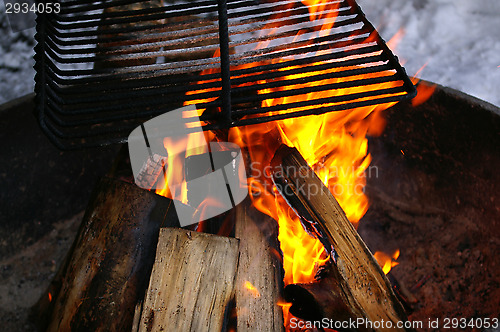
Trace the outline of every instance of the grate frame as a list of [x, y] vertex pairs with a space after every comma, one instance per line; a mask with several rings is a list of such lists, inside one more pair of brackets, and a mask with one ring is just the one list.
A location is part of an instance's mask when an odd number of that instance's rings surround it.
[[[403, 100], [416, 96], [416, 90], [402, 66], [354, 0], [330, 0], [319, 14], [336, 13], [336, 19], [324, 18], [313, 21], [308, 20], [310, 13], [300, 0], [278, 0], [273, 2], [254, 0], [206, 0], [156, 5], [157, 1], [118, 0], [114, 1], [61, 0], [61, 13], [38, 14], [36, 27], [35, 70], [36, 113], [41, 128], [57, 147], [63, 150], [123, 143], [134, 128], [153, 117], [197, 100], [197, 108], [205, 110], [201, 116], [205, 131], [260, 123], [301, 116], [314, 115]], [[352, 88], [352, 93], [324, 96], [321, 92]], [[286, 101], [310, 92], [319, 95], [311, 100]], [[370, 87], [393, 83], [397, 86], [355, 91], [357, 87]], [[263, 100], [278, 98], [282, 103], [263, 107]], [[320, 24], [332, 26], [332, 33], [323, 33]], [[293, 39], [297, 32], [306, 38]], [[368, 74], [374, 77], [359, 77]]]

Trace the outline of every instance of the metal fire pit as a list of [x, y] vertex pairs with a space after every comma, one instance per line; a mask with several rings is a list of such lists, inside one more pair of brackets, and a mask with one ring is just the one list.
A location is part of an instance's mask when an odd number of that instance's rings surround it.
[[[41, 14], [37, 17], [36, 76], [37, 112], [40, 126], [58, 147], [64, 149], [124, 142], [132, 129], [148, 119], [183, 105], [195, 103], [198, 109], [205, 109], [200, 118], [206, 130], [259, 123], [286, 118], [344, 110], [396, 101], [415, 96], [415, 88], [393, 54], [353, 0], [331, 0], [322, 5], [312, 5], [318, 11], [313, 21], [308, 8], [299, 1], [267, 1], [245, 0], [193, 1], [163, 5], [161, 1], [139, 1], [123, 0], [100, 2], [89, 0], [62, 0], [60, 13]], [[294, 96], [333, 90], [329, 95], [314, 94], [309, 100], [293, 100]], [[264, 107], [262, 100], [277, 99], [277, 103]], [[357, 91], [341, 89], [363, 87]], [[331, 27], [331, 31], [322, 30], [324, 25]], [[337, 18], [324, 18], [333, 13]], [[383, 84], [395, 82], [389, 87]]]

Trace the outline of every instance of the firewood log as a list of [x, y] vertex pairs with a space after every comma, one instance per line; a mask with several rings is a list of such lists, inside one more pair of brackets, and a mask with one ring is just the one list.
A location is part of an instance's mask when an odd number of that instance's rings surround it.
[[[352, 299], [344, 290], [349, 288], [349, 285], [343, 280], [338, 271], [331, 264], [327, 264], [316, 277], [316, 282], [295, 284], [291, 284], [286, 287], [284, 292], [285, 300], [292, 303], [290, 309], [290, 313], [297, 317], [303, 318], [308, 321], [318, 321], [326, 317], [327, 318], [342, 322], [351, 320], [355, 321], [358, 318], [364, 318], [362, 310], [357, 303], [351, 303]], [[337, 329], [340, 331], [371, 331], [361, 326], [357, 329], [353, 330], [348, 328], [344, 329]]]
[[61, 289], [53, 294], [54, 307], [50, 320], [48, 331], [130, 331], [136, 303], [143, 298], [154, 261], [156, 245], [160, 226], [177, 226], [178, 222], [172, 200], [157, 195], [131, 184], [107, 178], [103, 178], [96, 188], [85, 214], [70, 256], [62, 274]]
[[[357, 319], [367, 319], [372, 322], [392, 322], [393, 330], [406, 331], [402, 328], [396, 328], [398, 322], [406, 322], [407, 318], [405, 313], [382, 270], [365, 244], [348, 219], [337, 201], [296, 149], [283, 145], [277, 151], [271, 162], [273, 173], [273, 179], [278, 189], [302, 220], [308, 231], [315, 234], [322, 242], [334, 261], [332, 268], [335, 273], [330, 273], [322, 278], [331, 278], [316, 285], [297, 285], [285, 290], [289, 297], [294, 297], [303, 301], [307, 299], [308, 303], [293, 303], [302, 307], [319, 307], [320, 315], [334, 320]], [[339, 301], [344, 303], [331, 306], [328, 304]], [[318, 291], [318, 287], [323, 288], [324, 292]], [[381, 328], [372, 330], [386, 330]]]
[[146, 189], [152, 189], [154, 185], [158, 179], [161, 175], [166, 173], [167, 158], [157, 154], [152, 154], [144, 163], [135, 180], [135, 183], [140, 187]]
[[283, 277], [282, 260], [279, 249], [278, 236], [278, 226], [275, 220], [268, 216], [261, 213], [251, 206], [251, 200], [247, 199], [236, 207], [235, 234], [240, 240], [240, 255], [235, 290], [235, 297], [237, 320], [237, 331], [284, 331], [282, 310], [277, 304], [281, 298], [283, 287]]
[[239, 252], [237, 239], [173, 228], [162, 228], [158, 242], [157, 253], [138, 328], [134, 327], [133, 331], [194, 331], [198, 332], [209, 331], [221, 331], [223, 327], [233, 289]]

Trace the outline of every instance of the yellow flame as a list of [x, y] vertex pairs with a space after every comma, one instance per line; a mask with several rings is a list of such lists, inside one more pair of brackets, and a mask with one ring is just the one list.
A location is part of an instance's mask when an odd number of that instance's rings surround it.
[[[368, 135], [376, 136], [381, 134], [385, 126], [385, 121], [382, 112], [396, 103], [387, 103], [382, 105], [362, 107], [346, 111], [326, 113], [322, 115], [294, 118], [262, 124], [231, 128], [228, 134], [228, 140], [247, 150], [253, 165], [251, 172], [248, 177], [249, 191], [254, 206], [277, 221], [279, 225], [279, 240], [283, 254], [284, 284], [313, 281], [318, 268], [328, 260], [328, 256], [320, 242], [305, 231], [295, 213], [273, 186], [269, 173], [266, 168], [278, 147], [283, 143], [297, 148], [304, 158], [336, 198], [350, 220], [355, 226], [367, 211], [369, 203], [364, 191], [366, 183], [366, 171], [372, 159], [368, 152]], [[388, 82], [361, 87], [357, 86], [341, 89], [327, 90], [294, 96], [263, 100], [262, 107], [314, 100], [399, 86], [403, 82]], [[301, 0], [309, 11], [309, 20], [318, 22], [312, 31], [319, 37], [327, 35], [335, 22], [339, 2], [332, 3], [325, 0]], [[320, 81], [301, 83], [290, 86], [258, 90], [258, 94], [264, 95], [281, 91], [331, 84], [342, 83], [359, 79], [381, 77], [394, 74], [391, 71], [338, 78], [324, 79]], [[362, 68], [358, 66], [351, 66], [284, 76], [276, 79], [286, 80], [306, 78], [312, 75], [330, 74], [335, 72]], [[290, 303], [280, 302], [288, 331], [291, 316], [289, 313]], [[386, 271], [396, 265], [397, 254], [379, 263]], [[307, 110], [315, 106], [306, 106], [287, 109], [286, 113]], [[402, 30], [388, 43], [393, 47], [403, 34]], [[336, 102], [320, 105], [325, 108], [344, 104], [347, 102]], [[244, 286], [250, 291], [259, 291], [247, 280]], [[239, 69], [261, 65], [256, 62], [236, 67]], [[197, 90], [189, 93], [194, 94], [221, 89], [218, 87], [206, 90]], [[265, 81], [246, 82], [242, 86], [265, 83]], [[258, 48], [267, 47], [268, 40], [258, 43]], [[385, 96], [359, 98], [354, 101], [362, 101]], [[220, 69], [210, 69], [202, 74], [217, 73]], [[187, 104], [207, 102], [211, 100], [193, 100]], [[169, 161], [169, 168], [175, 168], [175, 160]], [[366, 41], [374, 42], [374, 35], [370, 35]], [[306, 66], [318, 66], [323, 63], [313, 63]], [[289, 70], [298, 67], [288, 67], [279, 70]], [[274, 32], [275, 27], [269, 26], [269, 30]], [[273, 63], [285, 60], [276, 58]], [[273, 18], [283, 14], [275, 13]], [[379, 257], [386, 254], [376, 253]], [[300, 38], [300, 31], [295, 38]], [[220, 56], [218, 52], [213, 56]]]
[[250, 294], [256, 298], [258, 298], [260, 297], [260, 293], [256, 287], [251, 283], [247, 280], [246, 282], [245, 280], [244, 286], [250, 293]]
[[388, 274], [394, 266], [398, 265], [400, 263], [395, 261], [399, 258], [400, 252], [399, 248], [391, 255], [389, 255], [383, 252], [379, 251], [375, 252], [374, 256], [377, 261], [382, 268], [384, 274]]

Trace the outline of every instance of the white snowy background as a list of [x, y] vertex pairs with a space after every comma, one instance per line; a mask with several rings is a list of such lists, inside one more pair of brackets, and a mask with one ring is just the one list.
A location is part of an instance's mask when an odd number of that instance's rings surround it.
[[[426, 65], [418, 77], [460, 90], [496, 105], [500, 107], [500, 0], [357, 0], [364, 12], [386, 41], [390, 40], [399, 30], [404, 32], [400, 41], [393, 50], [405, 67], [409, 75], [415, 75], [422, 66]], [[34, 83], [33, 57], [34, 29], [14, 33], [10, 32], [2, 0], [0, 0], [0, 104], [33, 91]]]
[[402, 28], [403, 34], [396, 47], [391, 48], [412, 77], [422, 66], [427, 65], [418, 76], [427, 80], [462, 91], [500, 107], [500, 0], [356, 0], [368, 18], [387, 42]]

